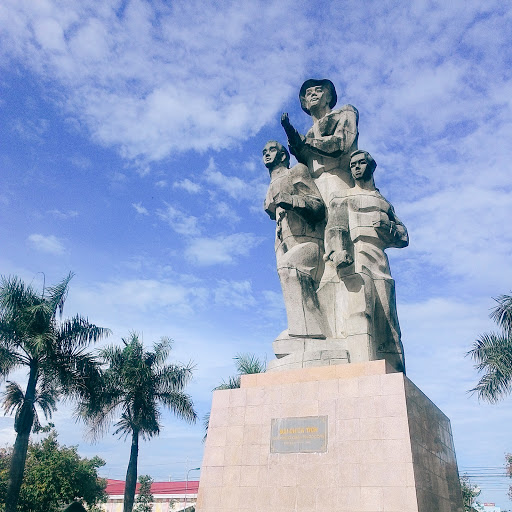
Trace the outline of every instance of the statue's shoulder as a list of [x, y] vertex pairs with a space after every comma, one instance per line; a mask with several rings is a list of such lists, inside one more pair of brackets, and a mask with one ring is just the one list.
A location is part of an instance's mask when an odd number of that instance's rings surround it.
[[298, 177], [305, 178], [311, 178], [311, 175], [309, 170], [307, 166], [301, 163], [298, 163], [291, 168], [290, 169], [290, 173], [294, 178]]
[[354, 106], [350, 104], [346, 104], [340, 108], [333, 111], [334, 112], [352, 112], [358, 115], [358, 110]]
[[359, 115], [358, 111], [354, 106], [350, 104], [346, 104], [340, 108], [333, 111], [332, 112], [332, 113], [336, 112], [339, 119], [344, 118], [355, 116], [356, 123], [358, 123]]

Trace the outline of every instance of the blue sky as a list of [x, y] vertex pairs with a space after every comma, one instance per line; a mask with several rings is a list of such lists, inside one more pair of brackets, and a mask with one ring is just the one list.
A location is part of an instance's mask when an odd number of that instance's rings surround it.
[[[174, 358], [196, 363], [195, 379], [189, 388], [201, 417], [209, 408], [212, 388], [235, 371], [231, 359], [240, 351], [272, 358], [271, 342], [286, 324], [273, 251], [274, 224], [261, 209], [269, 175], [259, 158], [267, 139], [286, 140], [278, 119], [287, 110], [294, 125], [305, 133], [311, 122], [298, 105], [298, 90], [305, 78], [330, 78], [338, 89], [338, 106], [351, 103], [359, 109], [359, 147], [370, 151], [377, 161], [376, 182], [410, 232], [410, 247], [388, 251], [394, 278], [409, 377], [451, 418], [460, 469], [503, 466], [505, 452], [512, 451], [510, 398], [491, 407], [466, 394], [478, 378], [465, 354], [478, 334], [494, 328], [488, 316], [494, 297], [511, 290], [512, 133], [512, 8], [499, 1], [324, 2], [270, 1], [209, 2], [6, 0], [0, 5], [0, 174], [0, 274], [17, 274], [41, 288], [43, 271], [49, 284], [74, 271], [66, 314], [80, 313], [115, 332], [109, 341], [115, 343], [132, 330], [140, 331], [148, 344], [165, 335], [175, 339]], [[202, 425], [190, 427], [167, 416], [161, 438], [142, 446], [139, 471], [158, 479], [183, 478], [188, 468], [199, 467], [202, 455]], [[72, 419], [70, 408], [62, 406], [54, 418], [63, 443], [78, 444], [82, 455], [102, 454], [108, 461], [103, 475], [124, 479], [129, 445], [109, 435], [93, 446]], [[498, 486], [474, 479], [484, 490], [482, 498], [509, 509], [505, 480]], [[0, 443], [12, 442], [12, 418], [0, 417]]]

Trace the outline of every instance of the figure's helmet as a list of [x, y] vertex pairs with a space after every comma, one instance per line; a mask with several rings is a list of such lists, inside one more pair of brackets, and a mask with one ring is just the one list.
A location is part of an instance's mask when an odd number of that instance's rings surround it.
[[306, 90], [311, 87], [321, 86], [328, 89], [331, 97], [331, 101], [329, 103], [329, 107], [332, 109], [336, 104], [337, 100], [337, 96], [336, 91], [334, 85], [330, 80], [326, 79], [307, 79], [302, 85], [300, 89], [299, 96], [302, 109], [310, 116], [309, 110], [306, 105], [305, 96]]

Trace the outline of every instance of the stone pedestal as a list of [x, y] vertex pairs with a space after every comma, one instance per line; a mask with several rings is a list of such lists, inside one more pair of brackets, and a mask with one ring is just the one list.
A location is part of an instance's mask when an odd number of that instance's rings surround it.
[[243, 376], [241, 389], [216, 391], [214, 395], [196, 508], [198, 512], [238, 512], [242, 511], [311, 512], [339, 511], [348, 512], [463, 512], [462, 500], [449, 419], [402, 373], [395, 373], [384, 360], [361, 363], [336, 365]]

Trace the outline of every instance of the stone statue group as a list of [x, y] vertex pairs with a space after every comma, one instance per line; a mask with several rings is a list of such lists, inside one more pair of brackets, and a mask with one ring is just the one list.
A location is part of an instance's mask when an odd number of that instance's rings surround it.
[[379, 192], [375, 185], [373, 176], [377, 163], [367, 151], [358, 150], [358, 112], [351, 104], [333, 110], [338, 100], [333, 82], [326, 79], [310, 79], [303, 83], [299, 94], [302, 110], [312, 118], [314, 124], [304, 136], [293, 127], [286, 112], [280, 119], [287, 136], [289, 149], [299, 163], [290, 168], [290, 153], [278, 141], [268, 141], [263, 150], [263, 161], [270, 173], [270, 184], [264, 204], [265, 211], [277, 223], [275, 241], [276, 261], [287, 313], [288, 327], [274, 342], [275, 360], [270, 362], [269, 369], [285, 369], [385, 359], [398, 371], [405, 371], [404, 358], [396, 309], [395, 290], [385, 249], [391, 247], [401, 248], [408, 245], [407, 230], [397, 217], [392, 206]]

